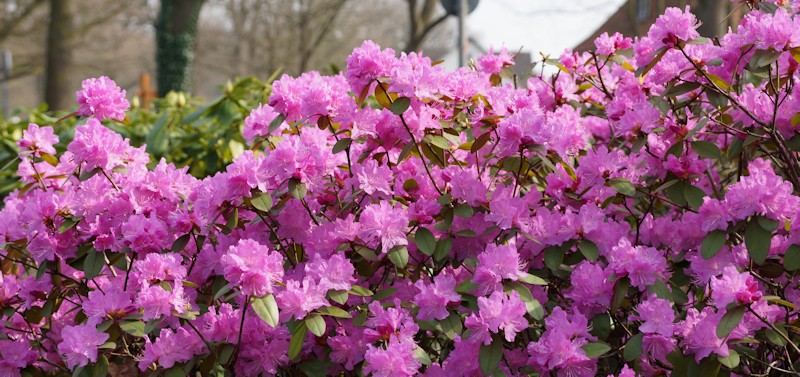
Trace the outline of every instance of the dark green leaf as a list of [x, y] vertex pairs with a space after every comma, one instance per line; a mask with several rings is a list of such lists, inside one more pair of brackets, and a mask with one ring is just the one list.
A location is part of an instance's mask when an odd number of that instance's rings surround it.
[[714, 230], [705, 237], [702, 243], [701, 250], [701, 254], [704, 259], [709, 259], [713, 257], [720, 251], [726, 240], [726, 235], [725, 231], [721, 230]]
[[794, 271], [800, 268], [800, 245], [792, 244], [786, 251], [784, 258], [784, 268], [788, 271]]
[[530, 274], [531, 273], [523, 273], [523, 275], [518, 279], [522, 282], [534, 285], [544, 285], [542, 286], [548, 285], [548, 282], [542, 278], [538, 276]]
[[295, 198], [299, 200], [305, 198], [307, 191], [306, 185], [296, 178], [290, 178], [288, 185], [289, 193]]
[[722, 157], [722, 153], [718, 147], [713, 143], [706, 141], [695, 141], [691, 143], [692, 149], [700, 156], [713, 159], [718, 159]]
[[145, 323], [141, 321], [126, 321], [121, 323], [120, 324], [120, 328], [125, 332], [131, 335], [138, 337], [145, 337]]
[[103, 268], [105, 264], [105, 258], [103, 252], [97, 251], [92, 249], [87, 252], [87, 254], [83, 264], [83, 269], [86, 279], [89, 280], [94, 278], [99, 275]]
[[253, 207], [260, 211], [265, 212], [269, 212], [273, 205], [273, 199], [269, 193], [264, 192], [258, 194], [250, 200]]
[[550, 270], [554, 271], [558, 270], [563, 261], [565, 254], [563, 250], [559, 247], [554, 247], [552, 246], [547, 248], [544, 252], [544, 263]]
[[374, 293], [370, 290], [363, 287], [357, 285], [353, 285], [350, 290], [349, 293], [354, 295], [361, 296], [372, 296]]
[[311, 314], [306, 317], [304, 321], [308, 329], [316, 336], [321, 337], [325, 334], [326, 328], [326, 324], [324, 320], [321, 315], [317, 314]]
[[435, 248], [433, 257], [437, 261], [441, 261], [448, 257], [453, 245], [453, 240], [450, 238], [445, 238], [438, 240]]
[[586, 259], [593, 262], [599, 260], [599, 250], [596, 244], [591, 241], [585, 240], [581, 240], [579, 243], [579, 249], [580, 251]]
[[604, 342], [599, 341], [597, 342], [593, 342], [586, 344], [581, 347], [584, 351], [588, 358], [597, 358], [607, 353], [612, 348], [608, 344]]
[[279, 319], [279, 311], [276, 300], [272, 294], [268, 294], [267, 296], [260, 298], [252, 298], [251, 306], [256, 313], [262, 320], [273, 328], [277, 326]]
[[738, 353], [733, 349], [729, 349], [729, 355], [726, 357], [717, 356], [720, 363], [730, 369], [734, 369], [739, 365], [740, 361], [740, 357]]
[[389, 260], [397, 267], [401, 269], [407, 267], [409, 255], [406, 246], [400, 245], [396, 246], [389, 251], [388, 256]]
[[481, 344], [479, 354], [479, 364], [481, 372], [486, 375], [491, 375], [498, 367], [503, 354], [503, 347], [502, 340], [496, 336], [490, 345]]
[[327, 306], [325, 307], [317, 308], [317, 312], [323, 315], [339, 318], [352, 318], [352, 316], [346, 311], [337, 307], [331, 306]]
[[607, 181], [608, 185], [621, 194], [632, 197], [635, 196], [636, 191], [635, 187], [631, 182], [624, 178], [612, 178]]
[[325, 377], [327, 374], [325, 363], [318, 359], [310, 359], [303, 362], [299, 365], [300, 370], [308, 377]]
[[185, 247], [188, 243], [192, 235], [187, 233], [174, 241], [171, 247], [171, 251], [175, 253], [180, 253]]
[[626, 277], [621, 279], [620, 279], [615, 283], [614, 290], [614, 294], [612, 298], [611, 307], [612, 312], [620, 308], [625, 299], [628, 295], [628, 290], [630, 286], [630, 280]]
[[684, 196], [688, 205], [694, 210], [698, 210], [703, 203], [703, 199], [706, 195], [703, 190], [693, 185], [686, 183], [684, 186]]
[[764, 263], [768, 255], [772, 236], [772, 232], [768, 231], [761, 227], [755, 219], [753, 219], [746, 225], [745, 234], [745, 244], [751, 258], [755, 263], [760, 264]]
[[784, 51], [775, 51], [770, 49], [768, 50], [757, 50], [752, 56], [748, 65], [751, 69], [755, 69], [767, 66], [775, 62], [781, 55]]
[[271, 134], [278, 129], [285, 120], [286, 119], [284, 115], [280, 113], [277, 117], [272, 120], [269, 126], [268, 133]]
[[411, 102], [409, 98], [405, 97], [399, 97], [395, 100], [394, 100], [390, 106], [390, 111], [396, 115], [402, 115], [409, 107]]
[[336, 154], [349, 148], [352, 142], [352, 139], [348, 138], [342, 138], [336, 142], [331, 153]]
[[305, 322], [299, 322], [293, 331], [289, 346], [288, 352], [288, 356], [290, 360], [291, 360], [298, 356], [301, 349], [306, 336], [307, 330], [308, 330]]
[[736, 308], [728, 310], [725, 314], [721, 319], [716, 329], [716, 334], [718, 338], [723, 339], [727, 337], [731, 332], [741, 321], [745, 313], [745, 307], [741, 306], [734, 307]]
[[58, 229], [58, 233], [61, 234], [76, 226], [82, 219], [81, 217], [66, 216], [61, 224]]
[[415, 234], [415, 240], [418, 250], [425, 255], [430, 256], [434, 253], [436, 246], [436, 240], [434, 236], [431, 231], [423, 227], [419, 227]]
[[632, 361], [639, 357], [643, 352], [643, 344], [642, 346], [643, 335], [642, 333], [638, 333], [630, 338], [626, 344], [623, 352], [623, 356], [626, 361]]

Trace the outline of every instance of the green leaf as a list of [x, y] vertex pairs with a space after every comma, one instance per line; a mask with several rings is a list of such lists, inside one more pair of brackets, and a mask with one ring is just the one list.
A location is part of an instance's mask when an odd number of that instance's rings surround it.
[[327, 374], [326, 366], [324, 362], [318, 359], [311, 359], [303, 362], [299, 365], [300, 370], [308, 377], [325, 377]]
[[83, 264], [83, 269], [86, 279], [89, 280], [94, 278], [98, 276], [102, 270], [105, 264], [105, 257], [103, 252], [100, 252], [93, 249], [90, 249], [87, 253], [86, 257]]
[[800, 245], [792, 244], [786, 251], [784, 257], [784, 268], [788, 271], [794, 271], [800, 269]]
[[731, 332], [741, 321], [745, 313], [745, 307], [741, 306], [734, 307], [736, 308], [728, 310], [725, 314], [721, 319], [716, 329], [716, 334], [718, 338], [723, 339], [728, 336]]
[[503, 348], [502, 339], [495, 337], [490, 345], [481, 344], [479, 354], [479, 364], [481, 372], [486, 375], [491, 375], [498, 367], [503, 354]]
[[627, 196], [631, 197], [635, 196], [636, 190], [634, 185], [628, 180], [624, 178], [612, 178], [607, 181], [607, 185], [611, 187], [619, 193]]
[[409, 255], [406, 246], [402, 245], [399, 245], [394, 247], [389, 251], [388, 256], [389, 260], [397, 267], [401, 269], [406, 267], [408, 263]]
[[547, 281], [540, 277], [529, 273], [523, 273], [519, 278], [519, 280], [525, 283], [535, 285], [540, 285], [545, 286], [549, 284]]
[[550, 270], [554, 271], [558, 270], [563, 261], [565, 255], [564, 251], [559, 247], [552, 246], [545, 249], [544, 254], [544, 263]]
[[352, 138], [342, 138], [335, 143], [332, 152], [334, 154], [336, 154], [349, 148], [352, 142]]
[[288, 185], [289, 193], [295, 198], [299, 200], [305, 198], [307, 191], [306, 185], [296, 178], [290, 178]]
[[433, 256], [436, 261], [441, 261], [448, 257], [453, 245], [453, 240], [450, 238], [445, 238], [438, 240], [435, 248]]
[[238, 208], [234, 207], [230, 214], [228, 216], [226, 220], [226, 223], [225, 228], [229, 230], [231, 230], [235, 229], [238, 225], [239, 216], [238, 213]]
[[344, 305], [347, 301], [349, 297], [349, 295], [347, 291], [341, 290], [329, 290], [327, 294], [329, 298], [335, 302]]
[[48, 163], [53, 166], [57, 166], [59, 162], [57, 158], [55, 156], [42, 152], [40, 152], [41, 158]]
[[611, 307], [612, 312], [620, 308], [625, 299], [628, 295], [628, 290], [630, 286], [630, 279], [626, 277], [621, 279], [620, 279], [615, 283], [614, 290], [614, 294], [612, 298]]
[[629, 362], [634, 360], [640, 356], [643, 352], [643, 344], [642, 346], [643, 334], [639, 333], [630, 338], [626, 344], [623, 353], [624, 360]]
[[171, 251], [175, 253], [178, 253], [182, 251], [188, 243], [191, 237], [191, 233], [187, 233], [174, 241], [171, 247]]
[[276, 300], [272, 294], [269, 294], [264, 297], [251, 299], [251, 305], [258, 316], [266, 323], [272, 327], [276, 327], [279, 321], [279, 311]]
[[321, 315], [317, 314], [311, 314], [306, 317], [304, 321], [307, 327], [312, 333], [318, 337], [322, 337], [325, 333], [326, 329], [326, 324], [324, 320]]
[[718, 147], [713, 143], [706, 141], [695, 141], [691, 143], [692, 149], [700, 156], [713, 159], [718, 159], [722, 157], [722, 153]]
[[434, 236], [431, 231], [423, 227], [419, 227], [415, 234], [415, 241], [418, 248], [420, 252], [428, 256], [432, 256], [435, 250], [436, 246], [436, 240]]
[[757, 50], [752, 56], [748, 65], [751, 69], [755, 69], [767, 66], [775, 62], [781, 55], [784, 51], [777, 51], [770, 49], [768, 50]]
[[236, 348], [233, 344], [223, 344], [219, 350], [219, 355], [218, 359], [220, 363], [224, 365], [228, 364]]
[[763, 264], [767, 257], [770, 247], [772, 232], [765, 230], [754, 218], [746, 225], [745, 234], [745, 245], [752, 260], [757, 264]]
[[591, 241], [585, 240], [581, 240], [578, 246], [581, 253], [586, 259], [593, 262], [599, 260], [599, 250], [596, 244]]
[[761, 216], [758, 216], [756, 219], [761, 227], [765, 230], [771, 232], [775, 231], [778, 227], [779, 226], [779, 222], [778, 221]]
[[285, 120], [286, 119], [285, 115], [281, 114], [280, 113], [277, 117], [272, 120], [270, 124], [268, 129], [268, 133], [271, 134], [278, 129]]
[[705, 237], [702, 243], [701, 250], [701, 254], [704, 259], [709, 259], [713, 257], [720, 251], [724, 244], [727, 236], [725, 231], [721, 230], [714, 230]]
[[141, 321], [127, 321], [120, 323], [120, 329], [126, 333], [138, 337], [144, 337], [146, 333], [145, 332], [145, 323]]
[[597, 342], [593, 342], [586, 344], [581, 347], [584, 351], [588, 358], [597, 358], [605, 354], [611, 350], [611, 346], [604, 342], [599, 341]]
[[463, 204], [454, 208], [454, 212], [453, 210], [454, 215], [464, 218], [468, 218], [472, 217], [474, 213], [474, 209], [470, 206], [465, 204]]
[[265, 212], [269, 212], [273, 205], [273, 199], [269, 193], [263, 192], [252, 198], [250, 201], [253, 207], [260, 211]]
[[668, 46], [663, 46], [653, 53], [655, 56], [647, 65], [636, 70], [635, 75], [642, 80], [653, 67], [661, 60], [668, 50]]
[[388, 288], [377, 291], [374, 295], [372, 300], [379, 301], [380, 301], [395, 294], [398, 290], [397, 288]]
[[322, 307], [315, 310], [322, 315], [325, 315], [338, 318], [343, 318], [348, 319], [352, 317], [348, 312], [340, 308], [332, 306], [328, 306], [326, 307]]
[[706, 195], [703, 190], [693, 185], [686, 183], [684, 186], [684, 196], [688, 205], [694, 210], [698, 210], [703, 203], [703, 199]]
[[180, 366], [176, 365], [165, 371], [164, 377], [185, 377], [186, 375], [185, 371]]
[[366, 247], [360, 246], [356, 246], [355, 249], [356, 253], [363, 257], [365, 259], [372, 262], [376, 262], [378, 259], [378, 257], [374, 250], [371, 249]]
[[350, 290], [349, 293], [354, 295], [361, 296], [372, 296], [374, 293], [370, 290], [366, 288], [357, 285], [353, 285]]
[[402, 115], [409, 107], [411, 102], [409, 98], [405, 97], [399, 97], [395, 100], [394, 100], [390, 106], [390, 111], [396, 115]]
[[64, 220], [58, 229], [58, 233], [61, 234], [76, 226], [82, 219], [81, 217], [66, 216], [65, 215]]
[[305, 322], [299, 322], [293, 331], [289, 346], [288, 352], [288, 356], [290, 360], [291, 360], [298, 356], [304, 342], [306, 335], [308, 329]]
[[717, 356], [720, 363], [730, 369], [735, 369], [739, 365], [740, 361], [740, 357], [738, 353], [733, 349], [729, 349], [729, 355], [726, 357]]
[[98, 167], [91, 170], [86, 170], [82, 171], [78, 179], [82, 182], [87, 180], [99, 173], [102, 172], [102, 169]]
[[418, 360], [422, 365], [431, 365], [432, 361], [426, 351], [422, 348], [418, 346], [415, 350], [414, 358]]
[[454, 339], [455, 335], [461, 335], [463, 329], [463, 325], [461, 321], [461, 317], [457, 314], [453, 313], [442, 321], [441, 320], [441, 324], [442, 330], [449, 339]]
[[450, 144], [448, 140], [443, 137], [439, 135], [426, 135], [425, 139], [424, 140], [428, 143], [438, 147], [444, 150], [446, 150], [450, 149]]
[[92, 373], [92, 377], [104, 377], [108, 375], [109, 361], [105, 355], [97, 355], [97, 362], [93, 364]]

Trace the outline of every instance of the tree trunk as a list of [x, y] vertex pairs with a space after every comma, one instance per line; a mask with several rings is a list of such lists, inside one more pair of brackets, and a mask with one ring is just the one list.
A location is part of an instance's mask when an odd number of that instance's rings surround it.
[[46, 75], [46, 79], [44, 100], [48, 105], [50, 109], [63, 109], [69, 107], [74, 98], [74, 88], [70, 88], [69, 80], [72, 62], [72, 50], [70, 44], [73, 23], [72, 0], [50, 0], [50, 15], [47, 42]]
[[195, 41], [199, 14], [204, 0], [161, 0], [161, 6], [156, 24], [156, 53], [158, 92], [159, 96], [163, 96], [172, 91], [189, 91], [191, 80], [191, 68], [194, 57]]
[[726, 33], [729, 25], [727, 19], [730, 3], [729, 1], [711, 0], [699, 0], [696, 14], [698, 18], [702, 23], [698, 29], [701, 36], [708, 37], [720, 37]]

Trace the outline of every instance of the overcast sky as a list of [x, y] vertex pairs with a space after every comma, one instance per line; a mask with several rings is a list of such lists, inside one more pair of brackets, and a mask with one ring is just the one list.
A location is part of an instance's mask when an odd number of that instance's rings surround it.
[[516, 52], [520, 49], [531, 52], [535, 61], [539, 51], [548, 52], [556, 56], [560, 55], [564, 49], [573, 47], [585, 39], [625, 2], [625, 0], [563, 0], [559, 1], [545, 0], [480, 0], [476, 9], [468, 18], [468, 27], [470, 35], [477, 40], [484, 48], [495, 47], [495, 51], [504, 46], [510, 51]]

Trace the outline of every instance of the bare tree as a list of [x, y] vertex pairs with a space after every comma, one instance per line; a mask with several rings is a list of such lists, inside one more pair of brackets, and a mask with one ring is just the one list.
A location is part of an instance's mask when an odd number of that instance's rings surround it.
[[46, 82], [44, 101], [53, 109], [61, 109], [67, 107], [70, 100], [75, 98], [70, 95], [75, 92], [70, 87], [69, 83], [72, 64], [72, 47], [70, 43], [73, 31], [73, 5], [72, 0], [50, 0], [50, 16], [47, 41]]
[[408, 38], [403, 50], [407, 52], [419, 50], [427, 38], [433, 30], [447, 19], [448, 13], [438, 14], [437, 7], [439, 1], [435, 0], [406, 0], [408, 8], [409, 20], [409, 31]]

